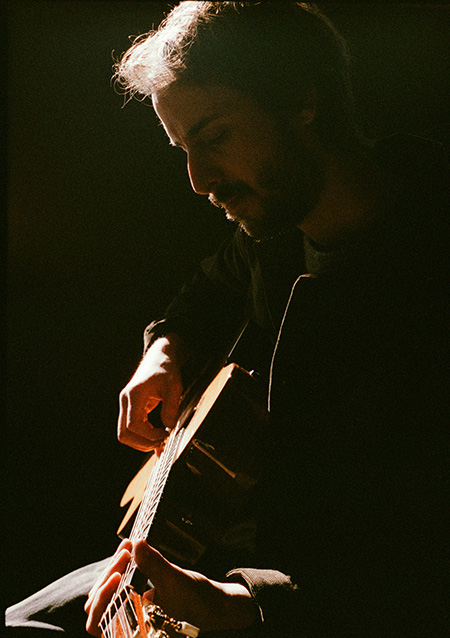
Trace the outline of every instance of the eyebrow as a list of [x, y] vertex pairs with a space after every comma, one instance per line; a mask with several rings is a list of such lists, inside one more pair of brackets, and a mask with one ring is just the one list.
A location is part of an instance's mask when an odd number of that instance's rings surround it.
[[217, 115], [210, 115], [204, 117], [198, 122], [191, 127], [187, 134], [187, 139], [191, 139], [194, 137], [204, 128], [212, 121], [218, 117]]
[[[202, 118], [195, 124], [190, 128], [186, 135], [186, 140], [190, 140], [200, 133], [200, 131], [208, 125], [212, 121], [220, 117], [216, 114], [212, 115], [209, 115]], [[170, 143], [173, 146], [180, 147], [182, 144], [175, 142], [171, 140]]]

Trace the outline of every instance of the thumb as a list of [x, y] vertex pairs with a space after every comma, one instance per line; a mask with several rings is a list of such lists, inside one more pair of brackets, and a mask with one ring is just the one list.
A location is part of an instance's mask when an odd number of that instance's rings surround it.
[[134, 559], [139, 569], [152, 583], [154, 587], [161, 587], [165, 584], [176, 567], [168, 561], [156, 550], [147, 544], [145, 540], [139, 540], [134, 547]]

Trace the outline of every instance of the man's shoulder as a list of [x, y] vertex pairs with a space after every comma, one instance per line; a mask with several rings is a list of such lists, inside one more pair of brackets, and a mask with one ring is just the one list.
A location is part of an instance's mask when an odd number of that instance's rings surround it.
[[441, 180], [443, 185], [448, 186], [448, 177], [450, 168], [446, 148], [442, 143], [428, 138], [407, 134], [398, 133], [376, 140], [373, 150], [373, 156], [384, 168], [400, 175], [405, 179], [417, 183], [426, 179], [435, 182]]

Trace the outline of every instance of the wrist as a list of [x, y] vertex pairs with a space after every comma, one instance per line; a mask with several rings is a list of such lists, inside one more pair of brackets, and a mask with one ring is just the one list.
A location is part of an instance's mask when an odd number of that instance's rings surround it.
[[224, 583], [220, 583], [220, 587], [224, 594], [224, 601], [223, 618], [228, 619], [229, 626], [226, 628], [235, 630], [247, 628], [261, 621], [261, 615], [259, 607], [255, 602], [249, 590], [243, 585], [239, 583], [229, 582]]
[[180, 368], [185, 363], [189, 356], [188, 349], [182, 337], [175, 333], [168, 333], [168, 334], [158, 337], [151, 347], [148, 352], [152, 349], [157, 349]]

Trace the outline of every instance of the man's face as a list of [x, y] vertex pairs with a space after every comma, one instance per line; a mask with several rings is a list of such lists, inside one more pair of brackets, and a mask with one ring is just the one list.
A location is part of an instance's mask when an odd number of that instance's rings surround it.
[[311, 145], [302, 140], [302, 133], [298, 126], [293, 126], [286, 117], [275, 117], [264, 110], [248, 94], [220, 85], [204, 87], [174, 84], [166, 92], [152, 96], [154, 107], [172, 144], [183, 148], [187, 155], [187, 166], [192, 188], [199, 194], [207, 195], [212, 203], [225, 209], [228, 218], [237, 222], [248, 234], [256, 239], [271, 237], [289, 226], [299, 225], [316, 204], [323, 185], [323, 169]]

